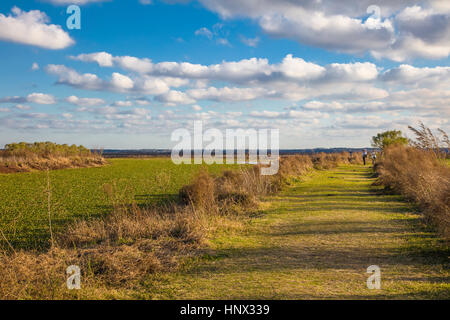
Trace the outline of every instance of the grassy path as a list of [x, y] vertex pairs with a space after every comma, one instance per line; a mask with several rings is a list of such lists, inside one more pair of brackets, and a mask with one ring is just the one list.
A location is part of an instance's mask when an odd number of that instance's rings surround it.
[[[295, 182], [281, 194], [266, 200], [264, 215], [250, 221], [245, 229], [237, 232], [218, 235], [211, 243], [211, 250], [176, 274], [156, 276], [148, 282], [144, 291], [138, 295], [142, 298], [173, 299], [308, 299], [435, 298], [450, 299], [450, 284], [449, 251], [431, 231], [423, 228], [417, 215], [412, 207], [397, 196], [381, 194], [377, 188], [372, 186], [369, 169], [358, 166], [346, 166], [331, 171], [314, 173], [304, 181]], [[366, 268], [371, 265], [379, 265], [382, 273], [382, 290], [369, 290], [366, 286]]]

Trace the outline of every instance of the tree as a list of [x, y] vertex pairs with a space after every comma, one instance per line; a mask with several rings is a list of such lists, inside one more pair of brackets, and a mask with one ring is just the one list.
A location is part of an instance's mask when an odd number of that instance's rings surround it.
[[407, 138], [402, 136], [402, 132], [398, 130], [389, 130], [391, 131], [387, 131], [377, 134], [377, 136], [372, 137], [372, 145], [373, 147], [383, 149], [390, 145], [398, 144], [401, 145], [407, 145], [409, 141], [408, 140]]

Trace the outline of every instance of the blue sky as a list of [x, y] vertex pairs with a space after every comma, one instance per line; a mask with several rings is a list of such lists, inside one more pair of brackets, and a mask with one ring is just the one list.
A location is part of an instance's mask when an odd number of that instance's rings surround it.
[[[360, 147], [369, 145], [370, 137], [380, 131], [395, 128], [406, 131], [407, 125], [421, 121], [433, 128], [449, 129], [450, 80], [450, 4], [440, 0], [417, 1], [401, 0], [393, 4], [385, 0], [359, 1], [343, 0], [338, 7], [330, 0], [315, 1], [223, 0], [175, 1], [103, 0], [57, 0], [17, 1], [3, 0], [0, 5], [0, 145], [15, 141], [51, 141], [107, 148], [171, 148], [170, 134], [176, 128], [192, 126], [193, 120], [203, 120], [206, 126], [220, 128], [279, 128], [281, 135], [280, 144], [282, 148], [336, 147]], [[81, 9], [81, 30], [69, 30], [66, 25], [68, 4], [78, 4]], [[371, 5], [379, 6], [381, 14], [378, 18], [366, 9]]]

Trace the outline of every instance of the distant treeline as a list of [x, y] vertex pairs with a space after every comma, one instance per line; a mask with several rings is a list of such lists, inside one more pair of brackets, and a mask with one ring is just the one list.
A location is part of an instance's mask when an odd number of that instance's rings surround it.
[[[134, 157], [157, 156], [171, 156], [171, 149], [150, 149], [126, 150], [104, 149], [102, 153], [104, 157], [109, 158]], [[352, 153], [362, 152], [363, 150], [367, 150], [368, 152], [379, 151], [378, 149], [374, 148], [316, 148], [314, 149], [283, 149], [279, 151], [280, 156], [281, 155], [312, 154], [325, 153], [329, 154], [345, 152]], [[234, 150], [235, 156], [238, 152], [238, 150]], [[248, 150], [246, 150], [246, 154], [249, 154]]]
[[88, 149], [81, 145], [79, 146], [76, 145], [58, 144], [51, 142], [36, 142], [32, 143], [20, 142], [18, 143], [5, 144], [5, 149], [1, 151], [4, 155], [21, 156], [26, 156], [32, 154], [32, 155], [44, 157], [49, 156], [57, 156], [61, 157], [76, 156], [90, 156], [92, 151]]

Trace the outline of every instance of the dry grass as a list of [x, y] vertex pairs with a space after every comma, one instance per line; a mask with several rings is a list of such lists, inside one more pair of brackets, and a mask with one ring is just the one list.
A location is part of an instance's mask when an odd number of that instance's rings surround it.
[[0, 297], [4, 299], [62, 299], [70, 296], [65, 284], [66, 279], [65, 270], [69, 265], [78, 265], [83, 271], [83, 287], [92, 289], [104, 286], [123, 288], [133, 288], [139, 280], [150, 274], [160, 271], [169, 271], [177, 267], [180, 256], [187, 256], [202, 244], [208, 231], [207, 218], [202, 213], [194, 212], [188, 207], [173, 206], [159, 211], [155, 208], [142, 209], [134, 205], [129, 207], [118, 208], [113, 214], [105, 218], [88, 221], [81, 220], [70, 225], [66, 231], [57, 235], [55, 241], [55, 246], [46, 252], [21, 251], [17, 252], [0, 252], [0, 276], [3, 280], [0, 285]]
[[66, 157], [50, 156], [43, 157], [35, 155], [20, 156], [0, 154], [0, 173], [28, 172], [34, 170], [44, 170], [48, 169], [53, 170], [57, 169], [89, 167], [101, 166], [106, 164], [106, 160], [99, 155], [81, 156], [70, 156]]
[[280, 169], [276, 175], [269, 176], [261, 175], [261, 166], [244, 167], [237, 171], [224, 171], [220, 177], [214, 177], [205, 172], [201, 172], [196, 178], [193, 183], [182, 188], [179, 193], [181, 201], [186, 205], [190, 204], [196, 207], [211, 213], [226, 215], [240, 212], [256, 206], [258, 197], [278, 192], [291, 176], [301, 176], [313, 169], [313, 163], [310, 156], [297, 155], [295, 156], [288, 156], [280, 158]]
[[362, 155], [361, 153], [353, 153], [351, 156], [349, 152], [333, 153], [328, 154], [323, 152], [312, 155], [312, 160], [315, 169], [320, 170], [327, 170], [335, 168], [339, 165], [354, 164], [363, 164]]
[[0, 150], [0, 173], [27, 172], [33, 170], [39, 170], [87, 167], [103, 166], [106, 162], [103, 158], [100, 153], [92, 152], [84, 147], [74, 145], [70, 146], [66, 145], [60, 145], [49, 142], [26, 143], [22, 142], [9, 144], [5, 146], [5, 150]]
[[396, 146], [392, 146], [385, 149], [381, 160], [376, 166], [376, 170], [379, 176], [379, 183], [400, 193], [409, 199], [416, 202], [423, 210], [426, 219], [437, 227], [444, 237], [450, 240], [450, 168], [437, 157], [435, 151], [419, 149], [415, 147]]

